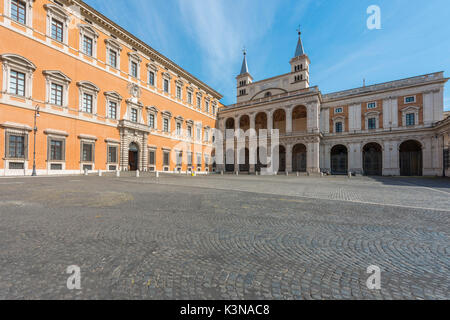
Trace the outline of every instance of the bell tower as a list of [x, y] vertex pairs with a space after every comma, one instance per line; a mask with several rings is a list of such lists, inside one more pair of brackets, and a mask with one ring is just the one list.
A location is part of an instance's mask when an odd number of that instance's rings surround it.
[[249, 94], [248, 85], [252, 83], [253, 79], [249, 72], [246, 56], [247, 54], [246, 50], [244, 48], [243, 52], [244, 58], [243, 56], [243, 61], [240, 73], [236, 78], [237, 82], [237, 100], [238, 104], [240, 102], [249, 100], [248, 95]]
[[304, 50], [302, 42], [300, 29], [298, 31], [298, 41], [294, 57], [290, 60], [291, 68], [291, 84], [294, 90], [309, 88], [309, 69], [310, 61], [307, 55]]

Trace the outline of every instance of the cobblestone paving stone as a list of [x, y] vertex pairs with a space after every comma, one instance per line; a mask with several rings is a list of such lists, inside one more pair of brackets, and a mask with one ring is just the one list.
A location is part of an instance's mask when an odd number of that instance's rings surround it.
[[[163, 176], [159, 179], [145, 175], [140, 178], [124, 177], [68, 177], [25, 179], [0, 179], [0, 299], [449, 299], [450, 269], [450, 183], [449, 179], [353, 178], [271, 177], [231, 176], [185, 177]], [[382, 269], [381, 290], [369, 290], [366, 285], [368, 265], [377, 265]], [[68, 291], [66, 267], [77, 264], [81, 269], [81, 290]]]

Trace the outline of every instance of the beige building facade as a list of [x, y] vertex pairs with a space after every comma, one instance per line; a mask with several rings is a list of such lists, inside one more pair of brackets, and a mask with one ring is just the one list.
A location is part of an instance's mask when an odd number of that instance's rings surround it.
[[[290, 73], [255, 82], [249, 71], [245, 53], [241, 71], [237, 78], [237, 103], [221, 109], [218, 118], [218, 127], [224, 136], [227, 129], [243, 133], [248, 132], [245, 147], [239, 148], [235, 142], [233, 162], [224, 160], [228, 164], [218, 165], [218, 170], [237, 172], [242, 171], [253, 173], [259, 171], [275, 160], [279, 164], [276, 173], [295, 172], [313, 174], [323, 172], [334, 174], [344, 174], [426, 176], [441, 176], [449, 173], [448, 150], [450, 146], [450, 116], [444, 113], [444, 86], [448, 79], [440, 72], [332, 93], [323, 94], [317, 86], [310, 86], [309, 68], [310, 60], [304, 51], [300, 33], [295, 54], [290, 62], [291, 68]], [[272, 141], [269, 133], [267, 147], [251, 147], [251, 141], [258, 140], [262, 129], [278, 130], [279, 142]], [[223, 153], [229, 155], [230, 149]]]

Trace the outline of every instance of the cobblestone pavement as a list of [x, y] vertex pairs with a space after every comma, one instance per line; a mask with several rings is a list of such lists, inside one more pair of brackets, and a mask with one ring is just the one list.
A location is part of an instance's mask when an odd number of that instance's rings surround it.
[[[184, 176], [140, 177], [72, 177], [0, 179], [0, 299], [356, 299], [450, 299], [450, 179], [405, 178], [286, 177], [226, 176], [188, 177]], [[81, 290], [68, 291], [66, 267], [77, 264], [81, 269]], [[366, 285], [368, 265], [378, 265], [381, 269], [381, 290], [369, 290]]]

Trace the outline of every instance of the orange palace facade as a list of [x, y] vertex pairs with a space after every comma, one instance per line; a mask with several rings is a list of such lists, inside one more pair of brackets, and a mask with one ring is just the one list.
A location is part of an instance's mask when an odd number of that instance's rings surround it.
[[87, 171], [152, 171], [183, 172], [194, 171], [204, 173], [211, 170], [212, 137], [222, 96], [217, 92], [80, 0], [0, 0], [0, 150], [1, 154], [0, 175], [31, 175], [33, 166], [34, 135], [36, 139], [35, 152], [36, 174], [73, 174]]

